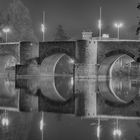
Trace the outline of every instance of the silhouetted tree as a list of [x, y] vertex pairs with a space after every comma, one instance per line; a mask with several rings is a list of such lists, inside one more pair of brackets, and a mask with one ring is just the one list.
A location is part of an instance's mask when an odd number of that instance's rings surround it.
[[[136, 30], [136, 35], [139, 35], [140, 31], [140, 18], [138, 17], [139, 18], [138, 25], [138, 26]], [[137, 8], [139, 11], [140, 9], [140, 3], [138, 3]]]
[[37, 39], [34, 33], [33, 29], [32, 22], [29, 11], [22, 2], [21, 0], [13, 0], [10, 4], [8, 8], [8, 9], [1, 13], [0, 24], [1, 29], [5, 27], [6, 26], [10, 27], [11, 31], [12, 32], [8, 34], [8, 40], [13, 41], [24, 41], [22, 40], [31, 41], [37, 41]]
[[56, 28], [56, 33], [54, 37], [54, 40], [58, 41], [69, 40], [70, 39], [64, 30], [62, 25], [58, 25], [57, 30]]

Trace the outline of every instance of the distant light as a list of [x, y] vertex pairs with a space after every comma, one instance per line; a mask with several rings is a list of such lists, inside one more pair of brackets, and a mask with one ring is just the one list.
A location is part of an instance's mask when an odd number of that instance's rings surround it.
[[75, 60], [74, 62], [74, 59], [70, 59], [69, 62], [69, 63], [74, 64]]
[[105, 38], [109, 38], [109, 34], [103, 34], [102, 37]]
[[116, 22], [114, 25], [116, 29], [117, 27], [117, 37], [119, 41], [120, 35], [120, 28], [124, 27], [123, 26], [123, 23], [119, 22]]
[[9, 124], [9, 119], [7, 117], [3, 117], [2, 120], [2, 125], [4, 126], [8, 126]]
[[10, 28], [6, 27], [8, 28], [4, 28], [1, 30], [5, 33], [7, 33], [11, 31]]
[[120, 23], [116, 23], [113, 25], [117, 28], [119, 28], [123, 27], [123, 23], [119, 22]]

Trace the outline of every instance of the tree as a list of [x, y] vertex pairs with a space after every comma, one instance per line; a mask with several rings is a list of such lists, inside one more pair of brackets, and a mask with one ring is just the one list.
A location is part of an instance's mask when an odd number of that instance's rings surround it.
[[[138, 17], [139, 18], [138, 25], [138, 26], [136, 30], [136, 35], [139, 35], [140, 31], [140, 18]], [[138, 3], [137, 8], [139, 11], [140, 9], [140, 3]]]
[[10, 27], [11, 31], [12, 32], [8, 34], [8, 40], [11, 41], [37, 41], [37, 39], [34, 33], [32, 25], [32, 22], [29, 11], [22, 2], [21, 0], [13, 0], [11, 4], [9, 6], [7, 10], [2, 13], [2, 18], [0, 18], [1, 28], [4, 28], [6, 26]]
[[58, 25], [57, 30], [56, 28], [56, 33], [54, 39], [54, 40], [58, 41], [69, 40], [70, 39], [66, 33], [65, 32], [62, 25]]

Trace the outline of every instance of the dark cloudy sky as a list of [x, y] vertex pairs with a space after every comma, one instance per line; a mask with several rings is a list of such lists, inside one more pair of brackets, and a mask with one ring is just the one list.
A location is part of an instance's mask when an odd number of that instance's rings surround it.
[[[46, 11], [46, 19], [48, 31], [47, 32], [47, 40], [52, 39], [52, 37], [58, 24], [62, 24], [67, 32], [74, 38], [76, 37], [80, 37], [81, 33], [81, 31], [86, 30], [91, 30], [94, 32], [98, 31], [97, 30], [97, 21], [99, 17], [99, 9], [100, 5], [102, 6], [103, 10], [103, 21], [104, 33], [110, 33], [110, 32], [115, 35], [116, 33], [113, 24], [116, 21], [120, 21], [124, 22], [125, 26], [122, 30], [122, 37], [129, 38], [133, 37], [134, 38], [135, 31], [137, 23], [137, 17], [140, 13], [136, 8], [138, 1], [139, 0], [22, 0], [25, 5], [29, 8], [33, 22], [36, 33], [41, 40], [40, 26], [42, 19], [42, 10]], [[4, 4], [2, 5], [1, 3], [0, 7], [1, 9], [5, 7], [8, 3], [12, 1], [13, 0], [0, 0], [0, 2]]]

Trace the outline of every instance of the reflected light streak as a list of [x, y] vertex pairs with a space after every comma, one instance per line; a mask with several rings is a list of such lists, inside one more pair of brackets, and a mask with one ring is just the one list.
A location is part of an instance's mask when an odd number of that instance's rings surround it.
[[119, 136], [119, 138], [122, 134], [121, 130], [119, 129], [114, 129], [113, 134], [115, 136]]
[[41, 119], [40, 124], [40, 129], [42, 132], [44, 125], [44, 121], [45, 120]]
[[2, 126], [9, 126], [9, 119], [7, 117], [3, 117], [5, 118], [2, 118], [1, 122], [2, 120]]
[[100, 131], [101, 127], [99, 126], [97, 126], [97, 137], [99, 140], [100, 136]]

